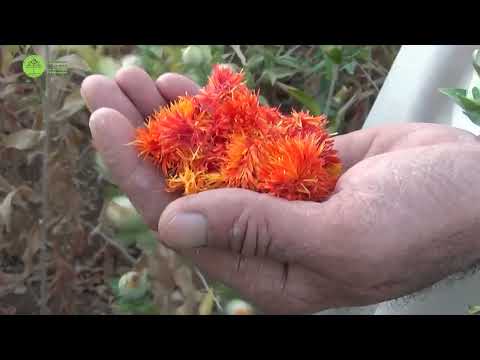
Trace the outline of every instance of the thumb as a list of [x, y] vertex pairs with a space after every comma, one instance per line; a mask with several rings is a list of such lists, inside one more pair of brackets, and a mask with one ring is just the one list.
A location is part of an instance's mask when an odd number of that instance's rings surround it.
[[291, 262], [301, 258], [304, 263], [307, 257], [317, 257], [321, 242], [329, 242], [330, 234], [334, 234], [332, 227], [335, 222], [326, 214], [332, 213], [327, 202], [319, 203], [287, 200], [242, 189], [216, 189], [180, 198], [169, 204], [162, 214], [158, 226], [160, 240], [167, 246], [177, 250], [204, 247], [221, 249], [247, 256], [263, 256], [272, 258], [281, 262]]

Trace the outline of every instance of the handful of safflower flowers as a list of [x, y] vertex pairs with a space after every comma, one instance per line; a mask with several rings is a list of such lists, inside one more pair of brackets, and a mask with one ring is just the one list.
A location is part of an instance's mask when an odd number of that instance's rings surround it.
[[334, 141], [326, 129], [327, 116], [314, 116], [306, 112], [293, 111], [289, 114], [282, 114], [279, 109], [260, 104], [258, 93], [247, 88], [242, 72], [235, 72], [227, 66], [215, 65], [207, 83], [197, 95], [180, 97], [177, 101], [156, 111], [146, 119], [146, 126], [138, 129], [134, 143], [141, 157], [151, 162], [162, 171], [166, 181], [166, 191], [173, 192], [179, 191], [186, 195], [217, 188], [231, 187], [247, 189], [291, 200], [323, 201], [332, 193], [342, 170], [341, 162], [337, 152], [333, 147]]

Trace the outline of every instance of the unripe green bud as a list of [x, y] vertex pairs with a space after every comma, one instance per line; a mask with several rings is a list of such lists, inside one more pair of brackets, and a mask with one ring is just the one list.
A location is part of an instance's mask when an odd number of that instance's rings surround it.
[[252, 306], [248, 303], [242, 300], [238, 299], [233, 299], [226, 305], [225, 310], [226, 314], [229, 315], [254, 315], [254, 310]]
[[134, 300], [139, 299], [146, 295], [149, 289], [149, 285], [146, 272], [140, 273], [135, 271], [131, 271], [124, 274], [120, 279], [118, 285], [119, 295], [123, 298], [127, 300]]

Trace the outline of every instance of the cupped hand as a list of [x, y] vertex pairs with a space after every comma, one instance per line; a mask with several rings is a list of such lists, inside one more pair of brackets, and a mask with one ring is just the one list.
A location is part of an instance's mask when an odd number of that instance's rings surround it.
[[133, 140], [135, 127], [143, 125], [143, 119], [155, 109], [186, 93], [194, 95], [200, 88], [190, 80], [177, 74], [164, 74], [154, 82], [142, 69], [134, 67], [120, 70], [114, 80], [98, 75], [89, 76], [82, 85], [82, 94], [91, 112], [90, 127], [95, 145], [120, 188], [124, 191], [152, 229], [158, 230], [160, 240], [166, 245], [187, 256], [210, 276], [231, 286], [267, 313], [311, 313], [337, 307], [368, 305], [405, 295], [429, 286], [452, 273], [465, 270], [480, 259], [480, 209], [480, 141], [470, 133], [442, 125], [415, 123], [386, 126], [358, 131], [335, 137], [335, 145], [344, 164], [344, 171], [332, 196], [322, 203], [290, 201], [242, 189], [218, 189], [183, 197], [165, 192], [163, 178], [153, 166], [139, 159], [135, 149], [125, 145]]

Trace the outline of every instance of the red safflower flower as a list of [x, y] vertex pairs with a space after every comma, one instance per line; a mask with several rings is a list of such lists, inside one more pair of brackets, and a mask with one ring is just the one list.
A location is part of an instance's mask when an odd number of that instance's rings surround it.
[[341, 173], [341, 162], [333, 146], [334, 142], [326, 130], [327, 116], [314, 116], [304, 112], [293, 112], [289, 115], [281, 114], [278, 109], [262, 105], [259, 101], [259, 94], [249, 90], [244, 82], [243, 73], [237, 73], [228, 67], [215, 65], [206, 86], [195, 96], [186, 96], [148, 116], [146, 127], [138, 129], [134, 143], [140, 155], [162, 170], [166, 180], [166, 191], [182, 191], [187, 194], [223, 187], [238, 187], [266, 193], [291, 200], [301, 200], [322, 201], [331, 194]]

